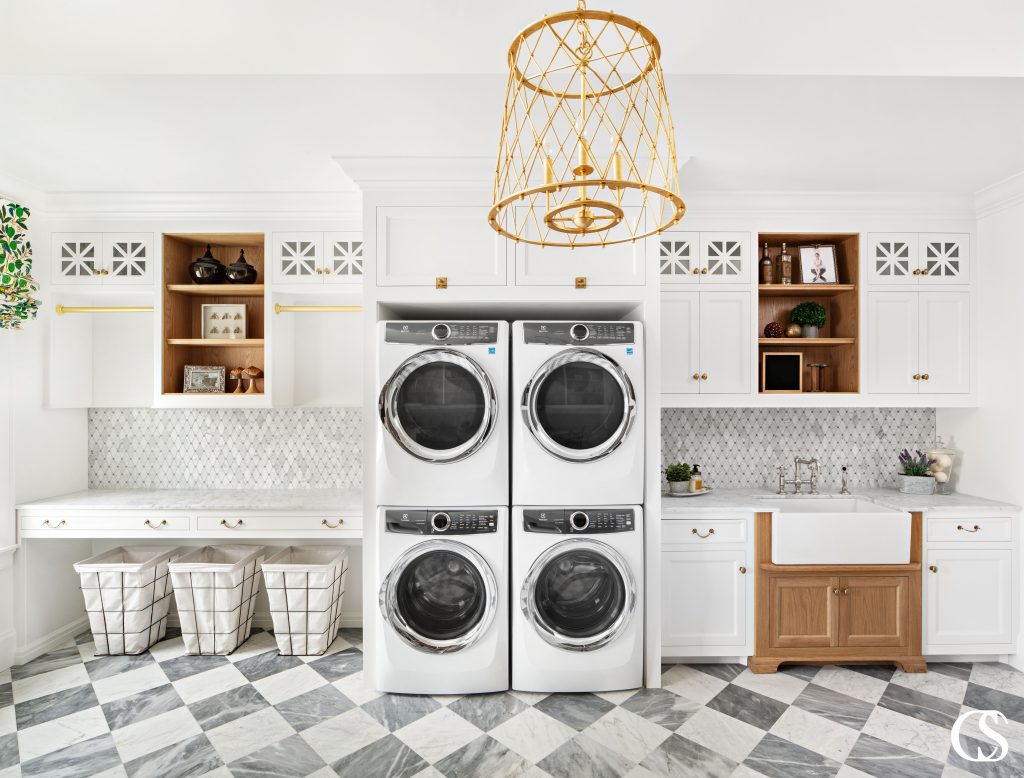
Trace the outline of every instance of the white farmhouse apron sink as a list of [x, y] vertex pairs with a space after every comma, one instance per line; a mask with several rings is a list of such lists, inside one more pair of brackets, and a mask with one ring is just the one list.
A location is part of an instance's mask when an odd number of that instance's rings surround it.
[[908, 564], [910, 559], [911, 514], [856, 498], [783, 498], [765, 501], [772, 511], [772, 562], [781, 565]]

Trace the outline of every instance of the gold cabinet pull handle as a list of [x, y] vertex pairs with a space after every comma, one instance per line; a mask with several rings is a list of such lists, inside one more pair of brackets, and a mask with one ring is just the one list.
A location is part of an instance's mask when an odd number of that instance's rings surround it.
[[930, 565], [928, 569], [933, 573], [937, 573], [938, 569], [936, 565]]
[[980, 531], [981, 527], [976, 524], [970, 529], [966, 528], [962, 525], [958, 524], [956, 527], [957, 530], [971, 533], [975, 533]]
[[66, 525], [66, 521], [62, 519], [56, 525], [52, 524], [49, 519], [43, 520], [43, 526], [49, 528], [53, 529], [57, 529]]
[[322, 526], [324, 526], [330, 529], [335, 529], [342, 526], [344, 523], [344, 519], [338, 519], [336, 524], [331, 524], [326, 518], [321, 521]]
[[709, 528], [706, 534], [701, 532], [695, 527], [691, 529], [691, 533], [698, 536], [700, 538], [705, 539], [716, 533], [715, 532], [714, 528]]
[[167, 525], [167, 520], [163, 519], [157, 524], [153, 524], [150, 519], [144, 521], [144, 525], [152, 529], [157, 529], [163, 527]]
[[701, 374], [701, 380], [705, 380], [704, 381], [708, 380], [708, 373], [705, 372]]
[[748, 569], [744, 566], [740, 566], [739, 568], [739, 572], [742, 574], [746, 574], [747, 570]]
[[244, 525], [244, 521], [242, 519], [238, 519], [235, 524], [229, 524], [225, 518], [220, 521], [220, 525], [229, 529], [233, 529]]

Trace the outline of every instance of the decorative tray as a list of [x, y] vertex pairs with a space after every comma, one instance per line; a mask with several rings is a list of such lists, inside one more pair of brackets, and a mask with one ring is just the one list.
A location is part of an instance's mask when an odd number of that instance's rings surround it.
[[705, 488], [696, 492], [676, 493], [672, 493], [668, 491], [662, 492], [662, 496], [676, 498], [694, 497], [711, 492], [713, 488]]

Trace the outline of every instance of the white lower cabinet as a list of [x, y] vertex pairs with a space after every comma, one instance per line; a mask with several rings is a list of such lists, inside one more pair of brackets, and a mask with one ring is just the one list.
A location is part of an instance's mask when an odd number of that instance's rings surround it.
[[992, 653], [1006, 653], [1012, 651], [1013, 637], [1013, 551], [1009, 549], [990, 549], [964, 548], [932, 549], [927, 554], [926, 586], [925, 653], [936, 653], [936, 647], [970, 646], [965, 651], [982, 653], [986, 646], [992, 647]]
[[718, 550], [678, 551], [662, 552], [662, 642], [664, 655], [686, 655], [691, 647], [736, 647], [735, 653], [741, 653], [747, 641], [747, 581], [750, 574], [746, 572], [747, 554], [742, 550], [722, 551]]

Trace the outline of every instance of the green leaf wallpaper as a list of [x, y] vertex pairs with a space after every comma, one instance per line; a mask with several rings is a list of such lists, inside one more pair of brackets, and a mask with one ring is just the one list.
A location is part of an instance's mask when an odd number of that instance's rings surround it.
[[12, 202], [0, 200], [0, 329], [20, 329], [25, 322], [35, 318], [39, 308], [39, 301], [32, 296], [39, 288], [31, 276], [32, 256], [27, 224], [30, 213], [28, 208]]

